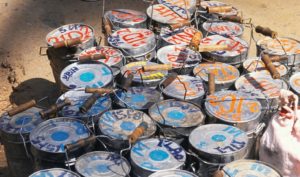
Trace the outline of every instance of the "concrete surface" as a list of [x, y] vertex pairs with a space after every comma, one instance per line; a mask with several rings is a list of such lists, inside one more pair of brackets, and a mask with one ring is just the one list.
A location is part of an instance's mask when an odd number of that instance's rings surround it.
[[[46, 56], [39, 56], [39, 48], [46, 45], [45, 40], [46, 34], [55, 28], [68, 23], [82, 22], [90, 25], [94, 27], [96, 31], [96, 36], [101, 35], [101, 23], [102, 1], [94, 2], [86, 2], [79, 0], [0, 0], [0, 100], [0, 112], [7, 110], [14, 104], [18, 105], [32, 99], [39, 99], [45, 96], [49, 96], [50, 100], [46, 104], [54, 102], [57, 96], [57, 89], [54, 84], [54, 79]], [[247, 18], [251, 17], [253, 21], [256, 25], [268, 26], [274, 29], [282, 36], [287, 36], [300, 39], [300, 27], [299, 23], [300, 19], [300, 0], [253, 0], [249, 1], [243, 0], [223, 0], [223, 2], [227, 2], [232, 4], [241, 10], [244, 17]], [[127, 8], [145, 11], [147, 4], [141, 0], [106, 0], [106, 9], [119, 8]], [[0, 177], [4, 177], [8, 176], [5, 169], [6, 165], [3, 153], [3, 148], [0, 148]], [[249, 29], [246, 29], [244, 37], [249, 42]], [[250, 56], [255, 54], [255, 45], [252, 44]], [[255, 35], [257, 39], [262, 36]]]

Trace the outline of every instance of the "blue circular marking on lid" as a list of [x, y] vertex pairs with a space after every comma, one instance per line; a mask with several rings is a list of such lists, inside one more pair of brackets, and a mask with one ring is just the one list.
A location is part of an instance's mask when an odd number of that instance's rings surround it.
[[26, 115], [24, 116], [23, 116], [16, 120], [15, 123], [17, 125], [23, 125], [21, 124], [25, 125], [32, 121], [32, 117], [27, 115]]
[[90, 72], [84, 72], [86, 73], [82, 73], [80, 76], [80, 80], [84, 82], [89, 82], [93, 80], [94, 80], [95, 76], [94, 73]]
[[214, 135], [210, 138], [214, 141], [217, 142], [222, 142], [226, 140], [226, 137], [224, 135], [216, 134], [218, 135]]
[[167, 116], [172, 119], [175, 120], [180, 120], [184, 119], [186, 115], [185, 114], [185, 113], [175, 110], [168, 112]]
[[97, 172], [104, 173], [106, 173], [110, 171], [107, 165], [103, 164], [100, 164], [96, 166], [96, 168]]
[[136, 127], [137, 126], [133, 123], [128, 121], [125, 121], [121, 123], [120, 127], [124, 130], [129, 131], [133, 131]]
[[131, 96], [132, 102], [145, 102], [146, 100], [145, 96], [141, 94], [132, 94]]
[[51, 136], [52, 139], [56, 141], [63, 141], [69, 138], [69, 134], [67, 132], [61, 131], [58, 131], [54, 132]]
[[158, 150], [155, 150], [151, 151], [149, 155], [152, 160], [157, 161], [162, 161], [168, 158], [169, 157], [168, 153], [164, 152], [166, 151]]

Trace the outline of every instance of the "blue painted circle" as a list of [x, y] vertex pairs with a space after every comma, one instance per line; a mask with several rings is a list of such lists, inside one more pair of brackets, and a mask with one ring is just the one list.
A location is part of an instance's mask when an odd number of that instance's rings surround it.
[[51, 136], [52, 139], [56, 141], [63, 141], [69, 138], [69, 134], [67, 132], [61, 131], [58, 131], [54, 132]]
[[104, 173], [110, 172], [109, 171], [108, 166], [104, 164], [100, 164], [96, 166], [96, 168], [97, 172]]
[[175, 110], [168, 112], [167, 116], [172, 119], [175, 120], [180, 120], [184, 119], [186, 115], [185, 114], [185, 113]]
[[122, 130], [131, 131], [135, 130], [136, 126], [134, 123], [127, 121], [125, 121], [121, 123], [120, 126]]
[[218, 135], [213, 135], [211, 139], [216, 142], [222, 142], [226, 140], [226, 137], [224, 135], [216, 134]]
[[140, 94], [133, 94], [135, 95], [131, 95], [132, 102], [145, 102], [146, 100], [144, 95]]
[[152, 160], [157, 161], [162, 161], [168, 158], [169, 156], [169, 154], [164, 151], [160, 150], [154, 150], [152, 151], [151, 151], [149, 155]]
[[86, 73], [82, 73], [80, 76], [80, 80], [84, 82], [89, 82], [93, 80], [94, 80], [95, 76], [94, 73], [90, 72], [84, 72]]
[[18, 125], [22, 125], [23, 123], [23, 125], [27, 124], [32, 121], [32, 117], [30, 116], [24, 116], [20, 118], [15, 121], [15, 124]]

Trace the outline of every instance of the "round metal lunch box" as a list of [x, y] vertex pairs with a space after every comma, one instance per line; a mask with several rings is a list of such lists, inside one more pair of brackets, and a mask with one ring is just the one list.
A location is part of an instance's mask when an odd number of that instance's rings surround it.
[[300, 95], [300, 73], [295, 73], [297, 74], [292, 75], [289, 81], [289, 83], [293, 91], [298, 95]]
[[143, 122], [147, 123], [148, 127], [144, 133], [139, 139], [143, 139], [151, 137], [156, 131], [156, 126], [154, 122], [148, 115], [143, 112], [135, 110], [129, 109], [117, 109], [115, 110], [111, 110], [104, 113], [100, 118], [98, 122], [98, 127], [101, 133], [108, 137], [105, 139], [103, 139], [103, 142], [110, 147], [115, 151], [119, 151], [129, 147], [128, 136], [132, 134], [135, 129]]
[[240, 75], [238, 69], [229, 64], [218, 62], [203, 62], [205, 63], [201, 63], [193, 69], [193, 73], [195, 76], [200, 78], [205, 81], [205, 82], [208, 88], [208, 75], [210, 72], [214, 74], [215, 78], [215, 90], [217, 91], [229, 89], [239, 77]]
[[136, 176], [148, 176], [155, 172], [163, 170], [176, 169], [182, 169], [185, 163], [186, 159], [186, 154], [183, 148], [176, 143], [172, 141], [165, 139], [160, 139], [152, 138], [150, 139], [142, 140], [137, 142], [132, 148], [130, 152], [130, 156], [133, 174]]
[[182, 170], [167, 170], [163, 171], [159, 171], [154, 173], [149, 176], [150, 177], [197, 177], [197, 175], [192, 173], [188, 171]]
[[196, 11], [196, 0], [158, 0], [157, 2], [161, 4], [165, 4], [168, 3], [174, 5], [175, 5], [184, 9], [187, 9], [191, 15], [192, 14]]
[[202, 24], [202, 28], [203, 36], [214, 35], [228, 36], [232, 36], [241, 37], [244, 31], [244, 29], [242, 25], [237, 23], [232, 22], [220, 21], [207, 21]]
[[202, 58], [201, 54], [192, 50], [185, 46], [175, 45], [169, 45], [159, 49], [157, 53], [157, 59], [159, 63], [166, 64], [172, 64], [172, 71], [176, 72], [180, 74], [190, 74], [195, 66], [199, 63], [201, 62]]
[[49, 169], [41, 170], [34, 173], [29, 176], [30, 177], [79, 177], [81, 176], [71, 171], [65, 169], [59, 168], [51, 168]]
[[144, 13], [139, 11], [127, 9], [115, 9], [107, 11], [106, 12], [104, 15], [104, 18], [107, 18], [111, 22], [113, 30], [118, 30], [122, 28], [146, 28], [147, 26], [147, 15]]

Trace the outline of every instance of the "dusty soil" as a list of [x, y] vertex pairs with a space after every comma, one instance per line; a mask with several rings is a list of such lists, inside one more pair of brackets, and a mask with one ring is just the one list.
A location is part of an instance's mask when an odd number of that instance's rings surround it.
[[[46, 96], [50, 99], [41, 104], [45, 105], [54, 102], [58, 95], [57, 88], [55, 87], [54, 80], [47, 57], [39, 55], [39, 50], [41, 46], [45, 46], [45, 37], [48, 32], [55, 28], [68, 23], [82, 22], [90, 25], [95, 28], [97, 37], [101, 35], [101, 27], [102, 1], [94, 2], [86, 2], [79, 0], [0, 0], [0, 113], [2, 113], [13, 105], [18, 105], [27, 101], [33, 98], [37, 100]], [[286, 1], [280, 0], [253, 0], [249, 1], [241, 0], [223, 0], [223, 2], [229, 2], [242, 11], [244, 18], [252, 18], [253, 23], [257, 25], [267, 26], [277, 31], [282, 36], [288, 36], [300, 40], [300, 27], [299, 23], [300, 19], [300, 0], [290, 0]], [[119, 8], [127, 8], [145, 11], [147, 4], [141, 0], [106, 0], [106, 9]], [[0, 177], [8, 176], [4, 170], [6, 166], [2, 148], [0, 148]], [[249, 30], [247, 28], [243, 37], [249, 41]], [[255, 55], [255, 45], [252, 44], [250, 56]], [[255, 34], [256, 38], [262, 37]]]

